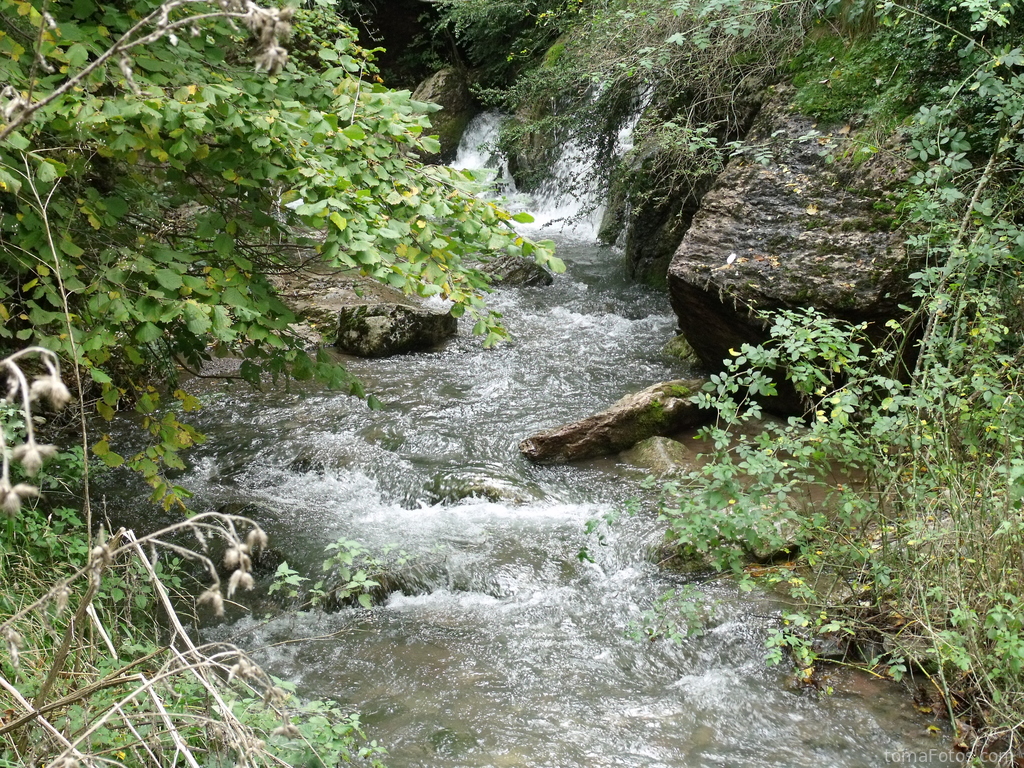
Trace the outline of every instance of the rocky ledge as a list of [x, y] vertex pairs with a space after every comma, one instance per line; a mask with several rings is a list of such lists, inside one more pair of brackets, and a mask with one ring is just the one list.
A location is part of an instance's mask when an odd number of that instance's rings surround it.
[[670, 296], [682, 331], [703, 364], [718, 371], [722, 360], [745, 343], [761, 343], [768, 335], [761, 312], [811, 306], [828, 315], [856, 323], [867, 322], [869, 335], [882, 336], [886, 320], [904, 315], [899, 305], [910, 303], [908, 257], [902, 245], [906, 234], [894, 230], [897, 191], [908, 170], [895, 153], [882, 151], [856, 164], [848, 154], [847, 125], [829, 134], [789, 108], [790, 92], [781, 88], [756, 118], [746, 145], [756, 154], [732, 159], [709, 191], [672, 260], [669, 271]]
[[292, 272], [274, 277], [274, 281], [282, 299], [300, 320], [292, 329], [313, 346], [334, 345], [343, 353], [365, 357], [379, 357], [434, 348], [457, 333], [457, 322], [442, 305], [436, 307], [361, 275], [356, 270], [338, 270], [319, 264], [308, 264]]

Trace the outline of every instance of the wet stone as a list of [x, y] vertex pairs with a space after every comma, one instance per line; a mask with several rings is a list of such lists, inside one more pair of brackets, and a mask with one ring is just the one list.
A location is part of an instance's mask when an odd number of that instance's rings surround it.
[[363, 357], [384, 357], [409, 352], [430, 350], [457, 334], [457, 320], [448, 313], [401, 304], [378, 304], [347, 307], [340, 311], [337, 338], [335, 346], [345, 353]]

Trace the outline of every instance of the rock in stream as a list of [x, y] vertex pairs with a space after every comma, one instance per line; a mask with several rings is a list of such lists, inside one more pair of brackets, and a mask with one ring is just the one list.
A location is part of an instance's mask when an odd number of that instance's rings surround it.
[[532, 436], [522, 441], [519, 446], [520, 452], [529, 460], [538, 463], [560, 463], [597, 457], [620, 452], [647, 438], [658, 435], [669, 435], [704, 424], [713, 417], [713, 412], [700, 408], [689, 400], [706, 383], [702, 378], [659, 383], [623, 398], [606, 410], [582, 420], [561, 426]]

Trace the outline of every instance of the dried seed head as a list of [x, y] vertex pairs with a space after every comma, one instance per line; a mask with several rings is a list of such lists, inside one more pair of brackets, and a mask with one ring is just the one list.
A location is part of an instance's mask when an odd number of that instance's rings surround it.
[[39, 488], [27, 483], [18, 483], [11, 489], [13, 493], [17, 494], [21, 499], [39, 497]]
[[265, 71], [271, 75], [276, 75], [283, 69], [288, 57], [288, 51], [275, 43], [268, 46], [254, 57], [255, 67], [256, 72]]
[[92, 548], [90, 555], [90, 562], [96, 570], [101, 570], [111, 564], [112, 560], [112, 554], [110, 548], [105, 544], [100, 544]]
[[54, 68], [41, 53], [37, 53], [36, 58], [36, 65], [41, 69], [48, 74], [51, 74], [55, 72]]
[[16, 493], [7, 481], [0, 481], [0, 511], [9, 518], [15, 517], [20, 510], [20, 496]]
[[57, 614], [59, 614], [66, 610], [71, 593], [66, 584], [63, 584], [54, 591], [53, 596]]
[[245, 550], [245, 545], [233, 544], [225, 551], [224, 562], [225, 567], [229, 569], [239, 569], [246, 572], [251, 570], [251, 559]]
[[265, 693], [265, 702], [272, 706], [285, 704], [289, 698], [289, 694], [278, 686], [270, 686]]
[[6, 481], [0, 485], [0, 512], [2, 512], [9, 518], [13, 518], [19, 513], [22, 501], [27, 498], [39, 496], [39, 491], [37, 487], [26, 483], [19, 483], [12, 488]]
[[229, 581], [227, 593], [230, 599], [238, 589], [252, 590], [254, 586], [254, 580], [252, 576], [249, 572], [239, 569], [233, 573]]
[[224, 602], [218, 584], [205, 590], [197, 599], [197, 605], [210, 604], [215, 616], [222, 616], [224, 612], [223, 605]]
[[255, 527], [247, 533], [246, 544], [251, 552], [267, 547], [269, 541], [267, 535], [259, 526]]
[[[15, 116], [29, 106], [28, 101], [23, 98], [19, 92], [9, 85], [5, 85], [0, 92], [0, 114], [2, 114], [5, 121], [9, 121]], [[14, 390], [9, 388], [9, 399]]]
[[56, 446], [50, 445], [40, 445], [31, 440], [30, 442], [15, 447], [12, 453], [12, 457], [15, 461], [19, 461], [27, 474], [31, 476], [36, 474], [46, 460], [55, 455], [57, 451]]
[[230, 682], [234, 677], [238, 677], [242, 679], [258, 679], [260, 671], [258, 667], [250, 662], [248, 658], [244, 656], [240, 656], [237, 662], [229, 669], [228, 682]]
[[50, 375], [37, 378], [30, 387], [30, 399], [34, 400], [48, 399], [55, 409], [60, 410], [71, 400], [71, 394], [60, 378], [55, 374], [51, 373]]
[[10, 627], [5, 627], [2, 633], [3, 638], [6, 643], [12, 667], [16, 670], [20, 668], [20, 650], [23, 645], [23, 639], [20, 634]]
[[118, 62], [119, 68], [125, 78], [127, 84], [135, 96], [140, 97], [143, 95], [133, 76], [133, 71], [131, 66], [131, 62], [127, 55], [122, 54], [119, 58]]
[[[5, 383], [5, 395], [4, 400], [8, 402], [13, 402], [16, 396], [19, 385], [18, 380], [13, 373], [8, 372]], [[5, 98], [8, 91], [13, 90], [10, 86], [6, 86], [0, 93], [0, 98]]]
[[295, 725], [288, 723], [271, 730], [271, 736], [280, 736], [289, 739], [296, 739], [301, 737], [301, 733]]

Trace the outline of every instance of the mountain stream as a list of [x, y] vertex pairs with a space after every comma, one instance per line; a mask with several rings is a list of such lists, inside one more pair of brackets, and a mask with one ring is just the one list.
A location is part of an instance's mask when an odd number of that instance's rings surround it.
[[[309, 388], [258, 394], [243, 388], [207, 390], [198, 425], [209, 437], [180, 482], [196, 493], [195, 508], [242, 506], [259, 520], [294, 569], [316, 579], [326, 545], [343, 536], [377, 552], [393, 547], [405, 553], [397, 590], [376, 607], [265, 616], [262, 610], [207, 631], [207, 639], [236, 641], [277, 676], [293, 680], [304, 697], [329, 697], [361, 714], [368, 735], [389, 747], [391, 768], [588, 766], [872, 768], [934, 746], [907, 696], [890, 684], [836, 671], [830, 697], [790, 687], [786, 669], [766, 667], [764, 640], [777, 619], [780, 603], [766, 595], [742, 595], [728, 582], [704, 582], [703, 634], [681, 642], [636, 640], [627, 635], [663, 593], [682, 582], [651, 562], [662, 534], [640, 474], [612, 458], [572, 466], [534, 467], [519, 455], [516, 443], [533, 432], [588, 415], [649, 384], [687, 374], [659, 355], [675, 326], [665, 297], [628, 281], [618, 251], [592, 243], [593, 217], [562, 232], [549, 228], [567, 215], [563, 200], [541, 234], [557, 238], [568, 271], [548, 287], [499, 290], [492, 297], [515, 341], [488, 351], [465, 329], [441, 351], [379, 360], [345, 359], [346, 364], [385, 405], [376, 412], [357, 399]], [[476, 122], [460, 157], [463, 166], [489, 162], [478, 142], [487, 120]], [[639, 511], [588, 533], [587, 523], [621, 511], [635, 498]]]

